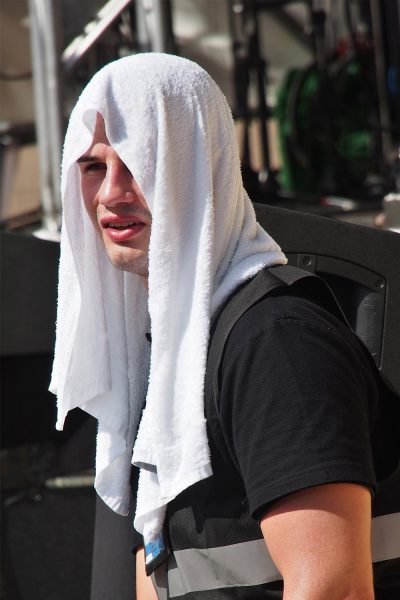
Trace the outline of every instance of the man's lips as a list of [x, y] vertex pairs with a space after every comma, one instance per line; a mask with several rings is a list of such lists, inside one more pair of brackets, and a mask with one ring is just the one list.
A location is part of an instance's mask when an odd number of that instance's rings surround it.
[[99, 221], [101, 227], [110, 239], [117, 242], [121, 242], [129, 240], [141, 232], [147, 225], [143, 218], [138, 216], [128, 216], [124, 217], [113, 216], [109, 217], [102, 217]]
[[134, 225], [146, 225], [147, 223], [146, 219], [139, 215], [133, 214], [121, 216], [119, 215], [106, 215], [98, 219], [102, 228], [107, 228], [111, 227], [116, 229], [121, 228], [128, 227]]

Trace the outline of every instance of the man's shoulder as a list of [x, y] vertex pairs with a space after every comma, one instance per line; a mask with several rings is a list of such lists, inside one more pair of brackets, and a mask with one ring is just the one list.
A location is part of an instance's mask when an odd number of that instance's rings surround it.
[[248, 308], [235, 324], [227, 339], [221, 364], [221, 375], [236, 371], [238, 366], [259, 364], [260, 368], [265, 370], [266, 366], [279, 362], [279, 373], [284, 379], [288, 364], [311, 364], [325, 371], [327, 362], [332, 370], [344, 368], [344, 363], [352, 366], [353, 377], [355, 371], [363, 382], [376, 388], [376, 375], [371, 367], [371, 359], [366, 349], [348, 325], [331, 310], [331, 306], [326, 304], [326, 296], [319, 294], [319, 288], [313, 285], [313, 281], [304, 279], [291, 286], [283, 286], [273, 291]]
[[256, 337], [265, 332], [273, 330], [276, 325], [291, 327], [297, 323], [305, 326], [327, 328], [337, 330], [346, 335], [349, 331], [348, 327], [333, 314], [326, 304], [325, 297], [319, 293], [318, 288], [311, 279], [306, 278], [291, 286], [282, 286], [272, 291], [250, 306], [239, 319], [233, 328], [230, 336], [231, 340]]

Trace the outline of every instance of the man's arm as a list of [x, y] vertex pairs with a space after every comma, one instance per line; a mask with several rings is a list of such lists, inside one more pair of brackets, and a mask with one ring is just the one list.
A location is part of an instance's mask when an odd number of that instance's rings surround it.
[[276, 502], [261, 520], [261, 528], [270, 553], [284, 580], [284, 600], [374, 600], [370, 545], [371, 513], [371, 495], [368, 489], [359, 485], [341, 483], [321, 485], [294, 493]]
[[136, 553], [136, 600], [157, 600], [157, 595], [154, 588], [150, 577], [146, 576], [145, 567], [144, 548], [139, 548]]

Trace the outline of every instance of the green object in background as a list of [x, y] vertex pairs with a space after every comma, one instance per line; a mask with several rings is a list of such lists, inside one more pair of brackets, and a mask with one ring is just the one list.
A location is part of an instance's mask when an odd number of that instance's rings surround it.
[[[279, 175], [280, 185], [284, 191], [308, 194], [340, 193], [347, 195], [365, 193], [368, 177], [372, 174], [380, 174], [382, 170], [379, 141], [379, 120], [375, 89], [371, 77], [371, 62], [368, 54], [361, 52], [359, 56], [332, 61], [327, 72], [322, 75], [314, 64], [302, 70], [296, 69], [289, 71], [279, 91], [275, 113], [278, 123], [282, 165]], [[337, 189], [326, 190], [327, 181], [333, 182]]]
[[275, 111], [279, 127], [279, 136], [282, 159], [282, 165], [279, 176], [279, 180], [283, 189], [290, 192], [315, 192], [318, 186], [317, 176], [314, 172], [316, 165], [312, 164], [310, 143], [312, 138], [303, 140], [304, 134], [301, 132], [309, 132], [312, 126], [310, 115], [311, 102], [318, 88], [319, 80], [316, 72], [308, 74], [309, 69], [305, 71], [294, 69], [288, 73], [278, 95], [277, 105]]

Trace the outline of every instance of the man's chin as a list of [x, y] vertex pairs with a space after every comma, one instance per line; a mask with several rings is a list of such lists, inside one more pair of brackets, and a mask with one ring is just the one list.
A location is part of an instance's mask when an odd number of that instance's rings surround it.
[[148, 275], [148, 256], [141, 252], [138, 252], [133, 255], [130, 253], [110, 253], [108, 254], [111, 264], [118, 270], [127, 272], [138, 275], [147, 279]]

